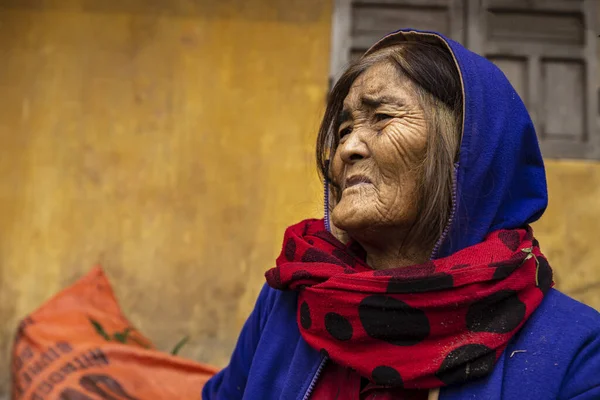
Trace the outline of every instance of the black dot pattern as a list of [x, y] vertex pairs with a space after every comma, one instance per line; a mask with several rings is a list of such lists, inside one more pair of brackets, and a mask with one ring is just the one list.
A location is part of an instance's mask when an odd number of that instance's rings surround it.
[[443, 273], [439, 273], [429, 276], [413, 280], [392, 277], [388, 285], [387, 292], [391, 294], [410, 293], [416, 293], [441, 290], [452, 288], [454, 283], [451, 275]]
[[319, 232], [315, 232], [312, 236], [320, 239], [324, 241], [330, 245], [334, 248], [344, 249], [344, 245], [338, 240], [329, 232], [325, 231], [317, 231]]
[[312, 274], [305, 270], [298, 270], [300, 271], [295, 271], [292, 275], [292, 279], [297, 280], [307, 280], [312, 279]]
[[293, 238], [289, 238], [285, 245], [284, 253], [285, 257], [288, 261], [292, 261], [295, 259], [296, 247], [296, 243], [294, 239]]
[[538, 286], [545, 295], [548, 292], [552, 286], [553, 279], [553, 275], [552, 270], [548, 262], [545, 258], [540, 256], [541, 257], [537, 257], [539, 265], [537, 271], [537, 278]]
[[267, 274], [270, 275], [270, 279], [272, 280], [273, 284], [273, 286], [277, 288], [281, 288], [282, 286], [281, 278], [279, 269], [273, 269], [269, 271], [268, 270]]
[[478, 344], [469, 344], [460, 347], [450, 352], [445, 358], [435, 376], [445, 384], [448, 385], [458, 384], [487, 375], [493, 370], [496, 358], [495, 351], [487, 346]]
[[525, 261], [528, 254], [524, 252], [520, 251], [522, 252], [516, 252], [509, 257], [508, 259], [496, 262], [489, 264], [489, 267], [495, 268], [496, 267], [502, 266], [506, 266], [509, 264], [514, 264], [516, 269], [517, 268]]
[[401, 376], [399, 372], [395, 369], [391, 367], [387, 366], [377, 366], [372, 372], [372, 379], [375, 384], [388, 387], [403, 387], [403, 381]]
[[490, 295], [472, 304], [469, 308], [466, 316], [467, 328], [473, 332], [506, 333], [513, 331], [525, 319], [526, 307], [524, 303], [519, 300], [517, 292], [513, 290], [501, 290]]
[[430, 326], [428, 318], [423, 311], [416, 309], [401, 301], [388, 296], [380, 295], [373, 295], [363, 299], [359, 305], [359, 318], [364, 329], [369, 336], [398, 346], [410, 346], [418, 343], [424, 340], [430, 334]]
[[306, 329], [310, 329], [312, 322], [310, 311], [310, 309], [307, 303], [303, 302], [300, 307], [300, 321], [302, 328]]
[[346, 318], [339, 314], [332, 312], [325, 314], [325, 327], [331, 336], [338, 340], [342, 341], [346, 341], [351, 339], [353, 334], [353, 329], [351, 324]]
[[512, 252], [516, 251], [519, 247], [521, 241], [519, 233], [516, 231], [508, 230], [504, 230], [499, 233], [499, 238]]
[[356, 265], [356, 259], [352, 256], [346, 252], [340, 249], [334, 249], [332, 253], [333, 255], [347, 265], [352, 267]]
[[[511, 260], [490, 264], [490, 267], [495, 268], [495, 270], [492, 279], [495, 280], [501, 280], [506, 278], [512, 274], [520, 265], [519, 263]], [[522, 256], [525, 256], [524, 252]]]
[[302, 258], [302, 262], [313, 263], [326, 263], [339, 265], [344, 267], [343, 263], [334, 257], [326, 253], [315, 248], [310, 247], [303, 255]]

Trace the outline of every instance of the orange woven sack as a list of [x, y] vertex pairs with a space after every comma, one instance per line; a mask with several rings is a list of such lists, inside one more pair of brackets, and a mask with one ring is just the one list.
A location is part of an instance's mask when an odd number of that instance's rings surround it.
[[122, 313], [108, 280], [100, 267], [96, 267], [87, 275], [70, 287], [61, 292], [23, 320], [20, 324], [14, 340], [11, 365], [12, 381], [12, 399], [41, 400], [53, 399], [66, 400], [95, 400], [99, 399], [122, 400], [179, 399], [200, 399], [203, 384], [217, 372], [216, 368], [187, 360], [157, 350], [148, 339], [134, 329]]

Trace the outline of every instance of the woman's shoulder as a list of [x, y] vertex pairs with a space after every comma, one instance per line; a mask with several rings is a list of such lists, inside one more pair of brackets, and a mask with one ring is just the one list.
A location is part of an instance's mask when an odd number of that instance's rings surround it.
[[298, 293], [294, 291], [284, 291], [272, 288], [267, 284], [265, 283], [262, 288], [256, 302], [255, 306], [254, 313], [260, 315], [262, 329], [269, 320], [286, 319], [289, 319], [291, 315], [294, 319], [296, 314], [297, 300]]
[[277, 289], [272, 288], [266, 283], [264, 283], [257, 299], [257, 303], [260, 304], [268, 310], [270, 310], [277, 305], [280, 305], [277, 303], [287, 303], [294, 304], [294, 307], [297, 299], [297, 292], [293, 291], [285, 291]]
[[600, 312], [552, 288], [547, 294], [541, 304], [506, 351], [506, 373], [511, 379], [533, 385], [543, 383], [539, 390], [552, 392], [555, 398], [566, 399], [577, 398], [582, 400], [599, 398], [600, 394], [600, 360]]
[[486, 379], [474, 382], [463, 387], [449, 388], [441, 398], [449, 400], [469, 398], [481, 398], [499, 400], [530, 399], [535, 392], [535, 399], [566, 399], [589, 400], [600, 399], [600, 313], [592, 308], [554, 289], [550, 289], [542, 302], [520, 331], [511, 341], [499, 360], [492, 374]]
[[524, 326], [521, 333], [516, 336], [516, 342], [526, 342], [530, 345], [537, 345], [542, 347], [558, 345], [561, 349], [574, 351], [583, 344], [589, 343], [591, 339], [600, 340], [600, 312], [555, 289], [550, 289], [541, 303]]
[[591, 331], [598, 332], [600, 329], [600, 312], [589, 306], [580, 302], [565, 294], [555, 289], [551, 289], [545, 297], [538, 310], [534, 313], [533, 318], [540, 319], [540, 323], [545, 324], [554, 325], [563, 329], [567, 329], [581, 331]]

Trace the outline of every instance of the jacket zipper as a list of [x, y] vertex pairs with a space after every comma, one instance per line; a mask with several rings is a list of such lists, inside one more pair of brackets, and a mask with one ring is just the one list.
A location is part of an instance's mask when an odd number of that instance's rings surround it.
[[446, 239], [448, 235], [454, 221], [457, 210], [457, 184], [459, 163], [458, 162], [454, 164], [454, 173], [452, 185], [452, 206], [450, 215], [447, 223], [443, 231], [441, 236], [436, 243], [432, 252], [430, 259], [432, 260], [436, 258], [441, 247], [443, 243]]
[[314, 375], [312, 380], [302, 400], [308, 400], [313, 391], [325, 365], [328, 359], [328, 357], [324, 356], [320, 363], [318, 368]]

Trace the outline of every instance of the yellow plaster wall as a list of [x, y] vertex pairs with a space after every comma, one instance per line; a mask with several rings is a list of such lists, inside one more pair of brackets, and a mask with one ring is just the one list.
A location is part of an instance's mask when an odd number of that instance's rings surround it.
[[549, 195], [549, 207], [541, 220], [533, 226], [543, 251], [547, 256], [554, 270], [557, 289], [561, 290], [575, 298], [600, 310], [600, 163], [594, 162], [563, 160], [547, 160], [546, 164]]
[[132, 321], [166, 351], [185, 335], [192, 337], [181, 355], [223, 366], [263, 282], [263, 272], [272, 265], [285, 227], [303, 218], [322, 215], [320, 189], [313, 160], [314, 140], [327, 90], [331, 5], [323, 0], [165, 1], [158, 2], [107, 0], [28, 1], [6, 0], [0, 3], [0, 318], [0, 393], [7, 389], [7, 359], [16, 321], [100, 262], [105, 267], [125, 311]]

